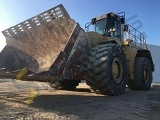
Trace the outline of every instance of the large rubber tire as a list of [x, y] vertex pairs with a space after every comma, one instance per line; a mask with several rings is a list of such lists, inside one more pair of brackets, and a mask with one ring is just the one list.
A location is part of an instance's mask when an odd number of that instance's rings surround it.
[[123, 94], [124, 90], [125, 92], [127, 78], [128, 74], [127, 73], [127, 64], [125, 56], [123, 51], [119, 45], [108, 43], [110, 44], [100, 45], [99, 45], [95, 47], [90, 51], [89, 64], [89, 68], [87, 72], [86, 73], [85, 78], [87, 85], [89, 85], [91, 88], [92, 89], [102, 94], [119, 95]]
[[149, 90], [151, 86], [152, 81], [153, 77], [152, 79], [152, 73], [151, 64], [149, 60], [147, 58], [143, 57], [138, 57], [135, 59], [134, 72], [134, 80], [129, 79], [128, 81], [128, 85], [131, 89], [140, 90]]
[[78, 86], [81, 81], [82, 80], [62, 80], [64, 81], [60, 81], [50, 84], [51, 87], [58, 90], [75, 90], [77, 86]]

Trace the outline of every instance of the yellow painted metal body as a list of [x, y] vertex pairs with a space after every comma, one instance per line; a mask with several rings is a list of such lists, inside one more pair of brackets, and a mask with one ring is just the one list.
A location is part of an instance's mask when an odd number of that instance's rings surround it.
[[142, 49], [141, 48], [135, 44], [131, 42], [127, 39], [128, 40], [121, 41], [120, 38], [114, 37], [104, 37], [101, 35], [95, 32], [88, 32], [87, 35], [88, 33], [89, 44], [91, 47], [95, 47], [96, 45], [103, 44], [105, 42], [115, 43], [121, 46], [125, 54], [127, 62], [129, 75], [130, 77], [130, 79], [134, 79], [134, 64], [135, 60], [138, 50]]

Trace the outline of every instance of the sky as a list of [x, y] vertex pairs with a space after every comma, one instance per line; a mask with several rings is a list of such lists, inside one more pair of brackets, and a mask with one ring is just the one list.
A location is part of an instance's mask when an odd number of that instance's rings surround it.
[[[63, 4], [66, 9], [71, 17], [73, 19], [80, 24], [82, 28], [84, 28], [86, 23], [90, 22], [92, 18], [111, 12], [117, 13], [121, 12], [125, 12], [126, 14], [127, 23], [131, 24], [132, 26], [136, 28], [140, 31], [146, 34], [147, 42], [148, 44], [159, 45], [160, 45], [160, 17], [159, 13], [160, 9], [160, 0], [106, 0], [39, 0], [37, 3], [37, 0], [0, 0], [0, 31], [2, 31], [17, 24], [21, 22], [45, 11], [59, 4]], [[6, 43], [5, 44], [5, 39], [2, 33], [0, 33], [0, 51], [2, 50]]]

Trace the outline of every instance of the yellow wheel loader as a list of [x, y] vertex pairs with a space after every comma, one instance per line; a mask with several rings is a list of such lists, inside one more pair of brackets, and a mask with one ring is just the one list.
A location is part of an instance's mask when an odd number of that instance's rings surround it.
[[[42, 81], [49, 82], [52, 88], [70, 90], [74, 90], [81, 80], [85, 79], [87, 84], [95, 91], [104, 94], [119, 95], [124, 93], [127, 84], [132, 89], [148, 90], [151, 86], [152, 80], [152, 72], [154, 71], [154, 67], [150, 51], [148, 50], [144, 35], [130, 25], [125, 24], [125, 13], [120, 13], [116, 14], [112, 12], [92, 19], [90, 23], [86, 24], [86, 31], [83, 30], [78, 23], [72, 20], [62, 4], [57, 6], [42, 13], [14, 26], [3, 31], [2, 32], [6, 39], [7, 44], [0, 54], [0, 78], [9, 78], [34, 81]], [[90, 24], [94, 26], [94, 31], [89, 31]], [[24, 70], [25, 72], [21, 74]]]
[[152, 59], [150, 52], [147, 48], [147, 45], [145, 40], [145, 36], [140, 32], [131, 26], [126, 24], [125, 23], [125, 13], [123, 12], [116, 14], [111, 12], [111, 13], [106, 14], [92, 19], [92, 22], [86, 25], [88, 31], [91, 24], [95, 26], [95, 32], [87, 32], [89, 38], [88, 42], [91, 47], [90, 53], [89, 54], [88, 69], [85, 76], [86, 82], [92, 89], [98, 92], [103, 93], [107, 93], [113, 95], [119, 95], [123, 93], [126, 87], [126, 83], [131, 89], [148, 90], [151, 86], [152, 80], [152, 72], [154, 71], [154, 67]]

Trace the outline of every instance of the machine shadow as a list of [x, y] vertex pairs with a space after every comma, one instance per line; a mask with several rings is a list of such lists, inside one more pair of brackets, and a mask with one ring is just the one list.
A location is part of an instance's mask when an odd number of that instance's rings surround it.
[[[46, 112], [52, 112], [56, 113], [61, 116], [75, 116], [79, 119], [85, 119], [87, 118], [83, 118], [87, 115], [89, 118], [90, 119], [94, 119], [94, 118], [97, 113], [97, 117], [99, 117], [99, 112], [101, 107], [105, 108], [106, 110], [108, 109], [107, 104], [105, 107], [104, 104], [106, 102], [112, 101], [110, 100], [116, 97], [110, 96], [92, 96], [72, 95], [68, 95], [62, 94], [64, 95], [45, 95], [39, 96], [34, 99], [34, 102], [29, 106], [36, 108], [42, 109]], [[86, 91], [87, 93], [88, 91], [87, 89], [81, 90], [83, 89], [77, 89], [78, 92]], [[94, 111], [92, 112], [87, 112], [89, 111]]]
[[[53, 112], [59, 114], [57, 115], [67, 116], [72, 115], [70, 116], [75, 116], [79, 119], [95, 119], [95, 118], [99, 119], [103, 119], [104, 113], [105, 111], [105, 114], [110, 114], [110, 111], [113, 110], [117, 111], [117, 112], [122, 110], [123, 112], [123, 107], [121, 106], [128, 106], [128, 103], [125, 101], [130, 101], [130, 103], [134, 103], [135, 103], [135, 99], [139, 99], [142, 97], [140, 96], [145, 96], [150, 93], [154, 92], [157, 89], [153, 87], [153, 88], [150, 89], [152, 90], [146, 91], [128, 90], [127, 89], [123, 95], [118, 96], [102, 95], [98, 95], [93, 93], [90, 94], [86, 93], [91, 91], [88, 89], [84, 89], [80, 88], [75, 90], [75, 91], [80, 92], [85, 92], [82, 94], [63, 94], [43, 95], [37, 96], [34, 100], [34, 101], [30, 106], [34, 108], [42, 109], [46, 112]], [[133, 96], [136, 96], [134, 99]], [[130, 105], [132, 108], [132, 104]]]

